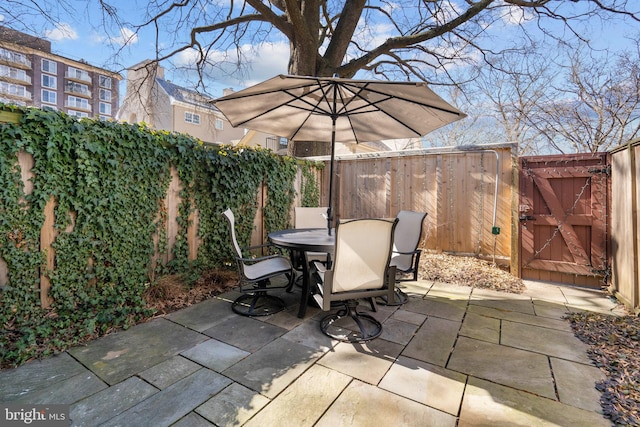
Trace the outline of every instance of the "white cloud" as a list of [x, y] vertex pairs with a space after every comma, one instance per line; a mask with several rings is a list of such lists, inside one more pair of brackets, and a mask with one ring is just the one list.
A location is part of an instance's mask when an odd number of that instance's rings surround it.
[[69, 24], [63, 23], [58, 23], [54, 29], [49, 30], [45, 31], [45, 37], [51, 40], [56, 41], [70, 40], [74, 40], [78, 39], [78, 35], [76, 31]]
[[111, 42], [117, 45], [122, 46], [130, 46], [138, 42], [138, 35], [134, 32], [128, 28], [122, 27], [120, 30], [120, 36], [111, 38]]
[[[241, 46], [240, 52], [235, 50], [217, 51], [210, 52], [207, 59], [212, 65], [205, 70], [206, 75], [217, 83], [238, 88], [250, 86], [279, 74], [286, 74], [289, 58], [289, 43], [284, 42], [262, 43], [256, 46], [250, 45]], [[175, 66], [180, 67], [194, 67], [199, 54], [194, 48], [180, 53], [175, 59]], [[242, 64], [245, 76], [241, 76], [237, 69], [238, 62]]]
[[504, 22], [508, 25], [516, 26], [521, 25], [534, 19], [535, 15], [529, 10], [525, 10], [524, 8], [515, 6], [508, 6], [505, 11], [501, 17]]

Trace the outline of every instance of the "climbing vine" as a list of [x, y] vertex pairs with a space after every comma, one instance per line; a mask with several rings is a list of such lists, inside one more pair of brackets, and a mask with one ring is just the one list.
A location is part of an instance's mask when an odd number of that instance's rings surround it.
[[[236, 213], [238, 237], [242, 244], [249, 243], [258, 206], [257, 197], [262, 185], [266, 188], [266, 203], [263, 210], [265, 232], [289, 225], [289, 214], [295, 195], [294, 182], [298, 166], [311, 177], [314, 164], [276, 155], [267, 150], [222, 146], [205, 147], [200, 141], [185, 135], [152, 130], [143, 125], [74, 118], [59, 112], [0, 106], [1, 110], [21, 113], [20, 123], [0, 123], [0, 259], [5, 265], [6, 277], [0, 277], [0, 366], [18, 365], [29, 359], [60, 351], [81, 340], [101, 335], [115, 328], [125, 328], [150, 315], [144, 299], [144, 292], [162, 274], [182, 274], [187, 282], [195, 279], [203, 269], [219, 267], [232, 260], [227, 225], [221, 214], [228, 207]], [[163, 203], [171, 180], [171, 168], [177, 171], [181, 186], [175, 243], [169, 247], [166, 232], [167, 213]], [[40, 249], [40, 234], [45, 218], [45, 206], [54, 200], [55, 236], [52, 247], [55, 252], [55, 268], [46, 269], [46, 252]], [[20, 151], [33, 156], [33, 190], [25, 192], [17, 159]], [[190, 259], [187, 231], [197, 217], [198, 254], [196, 259]], [[47, 308], [40, 307], [40, 275], [49, 278], [51, 305]], [[313, 194], [312, 184], [306, 178], [303, 193]]]
[[301, 161], [302, 183], [301, 181], [302, 206], [307, 207], [318, 207], [319, 203], [320, 195], [314, 171], [320, 168], [317, 163]]

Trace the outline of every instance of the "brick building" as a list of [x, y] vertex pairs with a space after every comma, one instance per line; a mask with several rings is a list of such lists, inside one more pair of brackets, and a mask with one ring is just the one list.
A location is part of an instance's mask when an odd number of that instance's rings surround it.
[[81, 60], [75, 60], [51, 53], [51, 42], [0, 25], [0, 102], [10, 104], [60, 110], [78, 117], [94, 117], [102, 119], [114, 119], [119, 105], [119, 82], [123, 79], [120, 74], [101, 68], [93, 66]]

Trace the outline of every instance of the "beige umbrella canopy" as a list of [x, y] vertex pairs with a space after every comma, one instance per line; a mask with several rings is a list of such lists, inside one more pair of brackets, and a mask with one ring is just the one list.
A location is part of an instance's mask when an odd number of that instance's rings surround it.
[[343, 79], [335, 77], [315, 77], [280, 75], [256, 85], [211, 101], [224, 115], [234, 127], [244, 127], [300, 141], [331, 141], [331, 152], [328, 219], [329, 231], [332, 218], [333, 167], [336, 141], [355, 143], [391, 139], [419, 137], [466, 116], [434, 93], [425, 83]]

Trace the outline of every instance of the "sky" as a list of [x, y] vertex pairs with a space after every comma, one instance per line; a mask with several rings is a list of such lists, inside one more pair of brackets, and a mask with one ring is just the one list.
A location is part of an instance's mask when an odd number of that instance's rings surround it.
[[[70, 4], [82, 6], [74, 10], [54, 9], [50, 11], [56, 18], [57, 25], [53, 25], [38, 14], [22, 14], [23, 25], [34, 30], [30, 32], [20, 28], [15, 28], [51, 40], [53, 53], [76, 60], [82, 59], [93, 65], [119, 72], [126, 78], [126, 68], [147, 59], [153, 59], [156, 51], [155, 36], [152, 28], [145, 29], [136, 34], [129, 25], [109, 25], [110, 30], [108, 35], [101, 28], [101, 23], [106, 21], [98, 2], [94, 1], [69, 0]], [[248, 75], [241, 79], [222, 73], [217, 76], [215, 83], [209, 82], [207, 89], [211, 96], [221, 96], [223, 88], [230, 87], [237, 90], [287, 71], [289, 49], [287, 40], [277, 38], [255, 49], [247, 45], [242, 52], [251, 58], [252, 66]], [[616, 21], [591, 28], [592, 41], [600, 48], [625, 46], [625, 36], [639, 30], [633, 24]], [[141, 0], [110, 0], [109, 4], [130, 21], [141, 21], [145, 2]], [[177, 55], [168, 62], [164, 63], [166, 79], [187, 87], [190, 83], [180, 71], [173, 71], [174, 67], [189, 63], [191, 56], [187, 53]], [[501, 34], [507, 39], [510, 34], [510, 28], [523, 23], [521, 14], [504, 17], [504, 22], [492, 29], [500, 39]], [[13, 26], [10, 18], [0, 14], [0, 25]], [[170, 44], [171, 31], [165, 32], [161, 27], [161, 33], [166, 33], [166, 38], [160, 42]], [[385, 28], [376, 28], [378, 38], [385, 38]], [[189, 34], [187, 29], [179, 30]], [[536, 25], [524, 22], [524, 25]]]

